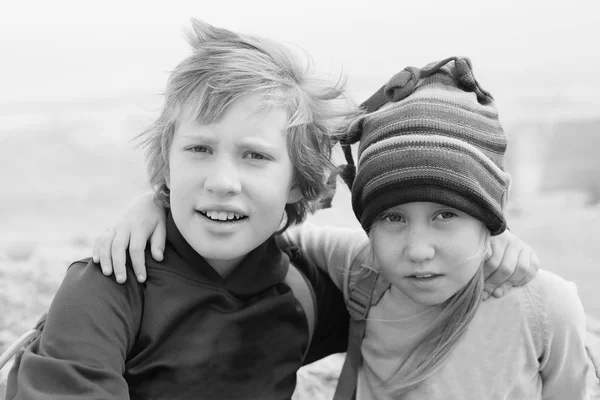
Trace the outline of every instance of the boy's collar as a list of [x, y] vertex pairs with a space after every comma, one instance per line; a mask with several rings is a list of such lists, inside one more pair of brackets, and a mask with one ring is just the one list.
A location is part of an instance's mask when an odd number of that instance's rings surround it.
[[181, 257], [189, 268], [189, 272], [193, 274], [201, 273], [216, 284], [221, 285], [224, 289], [238, 297], [245, 298], [250, 297], [284, 280], [289, 266], [289, 258], [279, 249], [273, 236], [247, 255], [225, 280], [210, 266], [206, 260], [191, 247], [183, 237], [177, 227], [170, 212], [167, 217], [167, 240]]

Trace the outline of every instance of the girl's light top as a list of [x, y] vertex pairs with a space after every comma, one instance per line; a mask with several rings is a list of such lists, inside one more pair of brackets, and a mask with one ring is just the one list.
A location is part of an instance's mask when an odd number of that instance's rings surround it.
[[[491, 299], [482, 303], [466, 334], [453, 350], [446, 363], [436, 372], [403, 398], [407, 400], [420, 399], [453, 399], [470, 400], [517, 399], [572, 400], [587, 399], [585, 386], [588, 363], [584, 345], [585, 315], [574, 284], [552, 273], [541, 270], [528, 285], [511, 289], [502, 299]], [[363, 364], [359, 373], [357, 394], [358, 400], [395, 398], [385, 393], [382, 382], [394, 383], [394, 369], [420, 339], [426, 328], [436, 316], [436, 308], [408, 319], [398, 316], [402, 306], [394, 298], [394, 290], [388, 290], [377, 305], [371, 309], [362, 346]], [[306, 224], [301, 227], [288, 230], [285, 234], [288, 240], [300, 246], [305, 256], [320, 267], [326, 268], [334, 281], [347, 297], [347, 277], [350, 266], [361, 250], [368, 246], [368, 239], [364, 231], [333, 228], [320, 228]]]

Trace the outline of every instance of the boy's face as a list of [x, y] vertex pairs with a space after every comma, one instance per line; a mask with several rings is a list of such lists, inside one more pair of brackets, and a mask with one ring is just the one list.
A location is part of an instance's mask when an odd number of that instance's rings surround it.
[[286, 203], [297, 202], [301, 197], [300, 189], [295, 186], [293, 165], [288, 154], [286, 137], [283, 131], [288, 118], [287, 112], [282, 108], [273, 108], [259, 111], [263, 98], [258, 95], [250, 95], [232, 104], [218, 121], [210, 124], [198, 124], [191, 115], [180, 117], [169, 154], [170, 175], [166, 178], [170, 193], [171, 211], [176, 225], [187, 242], [223, 276], [229, 273], [244, 256], [264, 242], [278, 229], [283, 216]]

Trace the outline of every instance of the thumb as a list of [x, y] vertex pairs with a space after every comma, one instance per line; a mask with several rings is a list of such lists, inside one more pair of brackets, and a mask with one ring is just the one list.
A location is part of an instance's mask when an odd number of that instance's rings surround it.
[[155, 229], [150, 238], [151, 250], [152, 257], [159, 262], [163, 260], [163, 254], [166, 241], [166, 227], [164, 222], [160, 220], [157, 224]]

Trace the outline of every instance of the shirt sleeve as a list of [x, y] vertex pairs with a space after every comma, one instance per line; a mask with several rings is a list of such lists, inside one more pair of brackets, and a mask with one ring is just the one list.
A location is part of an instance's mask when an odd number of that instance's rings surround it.
[[543, 400], [553, 400], [570, 399], [574, 400], [587, 399], [586, 390], [586, 381], [588, 364], [584, 341], [585, 335], [585, 314], [574, 284], [552, 274], [547, 274], [548, 278], [544, 289], [540, 291], [538, 310], [541, 314], [540, 323], [543, 351], [540, 361], [540, 371], [543, 383], [542, 396]]
[[309, 349], [304, 360], [305, 365], [313, 362], [335, 353], [345, 352], [347, 348], [349, 324], [349, 315], [345, 305], [343, 294], [335, 285], [327, 273], [327, 272], [315, 266], [311, 263], [306, 263], [303, 269], [314, 290], [317, 311], [315, 328]]
[[341, 289], [344, 285], [344, 276], [351, 263], [367, 242], [367, 238], [363, 231], [334, 228], [323, 228], [307, 223], [300, 226], [289, 229], [283, 234], [282, 240], [300, 250], [301, 255], [307, 262], [305, 273], [313, 285], [317, 306], [317, 318], [315, 330], [310, 348], [305, 359], [305, 365], [334, 353], [345, 352], [347, 348], [349, 323], [349, 316]]
[[142, 310], [142, 290], [131, 275], [125, 285], [120, 285], [101, 274], [100, 268], [87, 259], [71, 265], [51, 305], [42, 334], [23, 354], [17, 375], [16, 399], [22, 400], [29, 399], [43, 400], [107, 398], [129, 399], [128, 386], [124, 378], [126, 356], [132, 347], [140, 325]]
[[298, 247], [304, 256], [311, 262], [327, 272], [335, 284], [340, 290], [345, 289], [345, 284], [348, 270], [354, 261], [368, 245], [368, 238], [364, 231], [340, 228], [326, 227], [318, 227], [309, 223], [305, 223], [299, 226], [289, 229], [284, 233], [284, 239], [290, 243]]

